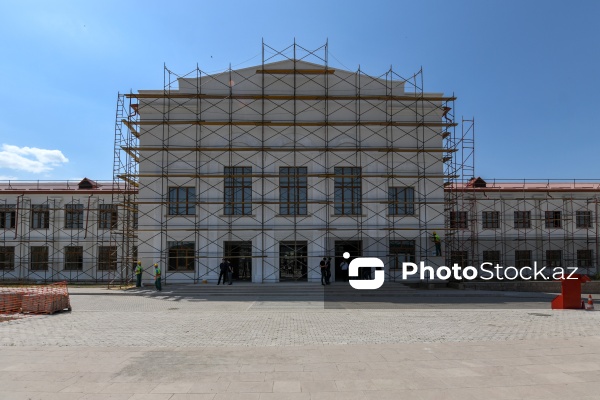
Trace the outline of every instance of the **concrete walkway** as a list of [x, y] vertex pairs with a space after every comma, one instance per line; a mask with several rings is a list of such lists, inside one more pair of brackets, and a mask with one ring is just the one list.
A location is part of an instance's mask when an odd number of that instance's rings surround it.
[[[147, 399], [151, 400], [234, 399], [437, 399], [600, 399], [600, 311], [552, 311], [536, 298], [536, 308], [498, 309], [497, 297], [467, 295], [471, 309], [385, 309], [353, 308], [327, 309], [316, 293], [293, 294], [293, 289], [265, 293], [251, 287], [227, 295], [212, 288], [173, 288], [158, 294], [147, 290], [111, 291], [101, 288], [71, 289], [73, 312], [44, 316], [36, 316], [0, 323], [0, 399]], [[461, 297], [459, 291], [449, 296]]]

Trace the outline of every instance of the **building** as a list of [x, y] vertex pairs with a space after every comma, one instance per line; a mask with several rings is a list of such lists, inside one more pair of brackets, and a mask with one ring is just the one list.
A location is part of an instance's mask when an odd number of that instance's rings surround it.
[[516, 181], [492, 180], [486, 181], [481, 178], [474, 178], [464, 183], [457, 183], [447, 189], [448, 203], [454, 205], [447, 216], [450, 229], [446, 236], [446, 256], [451, 264], [455, 262], [462, 266], [469, 265], [477, 266], [484, 262], [519, 268], [532, 265], [535, 261], [538, 266], [570, 268], [578, 268], [579, 272], [591, 275], [597, 274], [600, 254], [598, 207], [600, 196], [600, 181]]
[[117, 246], [110, 236], [123, 225], [117, 205], [113, 203], [113, 182], [96, 182], [86, 178], [78, 182], [7, 182], [0, 185], [0, 279], [5, 280], [54, 281], [109, 281], [122, 278], [117, 267]]
[[144, 90], [119, 96], [120, 124], [117, 130], [116, 147], [121, 149], [115, 177], [124, 190], [139, 188], [139, 194], [127, 208], [139, 207], [139, 228], [122, 237], [137, 235], [137, 248], [144, 265], [160, 261], [166, 282], [217, 281], [219, 261], [224, 257], [232, 261], [235, 279], [262, 282], [293, 280], [319, 281], [322, 257], [332, 257], [333, 277], [340, 279], [342, 255], [379, 257], [386, 261], [388, 279], [397, 280], [399, 262], [419, 259], [438, 266], [443, 258], [434, 256], [431, 232], [444, 230], [444, 184], [453, 178], [451, 159], [454, 148], [453, 96], [423, 92], [422, 73], [404, 79], [391, 69], [379, 76], [370, 76], [359, 70], [352, 72], [328, 67], [326, 46], [310, 53], [295, 44], [291, 55], [264, 56], [261, 65], [209, 75], [199, 70], [180, 77], [165, 68], [165, 86], [158, 90]]

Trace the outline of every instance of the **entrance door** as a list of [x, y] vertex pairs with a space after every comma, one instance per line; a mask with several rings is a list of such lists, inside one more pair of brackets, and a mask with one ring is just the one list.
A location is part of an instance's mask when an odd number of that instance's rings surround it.
[[[362, 240], [356, 241], [335, 241], [335, 265], [336, 281], [348, 281], [348, 271], [342, 271], [340, 266], [343, 261], [346, 261], [348, 264], [354, 259], [362, 256]], [[350, 254], [350, 258], [346, 260], [343, 257], [343, 255], [346, 251]]]
[[290, 241], [286, 242], [280, 242], [279, 263], [279, 277], [280, 281], [307, 281], [307, 241], [297, 241], [299, 242]]
[[252, 241], [226, 241], [224, 244], [224, 258], [228, 259], [233, 268], [233, 279], [247, 281], [252, 281]]

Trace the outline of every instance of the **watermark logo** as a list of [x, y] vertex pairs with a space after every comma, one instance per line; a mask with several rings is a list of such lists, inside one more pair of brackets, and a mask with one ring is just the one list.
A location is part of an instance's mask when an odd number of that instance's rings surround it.
[[[362, 258], [356, 258], [350, 262], [348, 274], [349, 277], [359, 277], [359, 268], [382, 268], [375, 270], [375, 278], [371, 280], [358, 280], [350, 279], [349, 282], [354, 289], [365, 290], [374, 290], [380, 288], [384, 282], [384, 273], [383, 269], [384, 265], [383, 261], [378, 258], [373, 258], [366, 257]], [[350, 254], [346, 251], [343, 255], [344, 259], [350, 258]]]

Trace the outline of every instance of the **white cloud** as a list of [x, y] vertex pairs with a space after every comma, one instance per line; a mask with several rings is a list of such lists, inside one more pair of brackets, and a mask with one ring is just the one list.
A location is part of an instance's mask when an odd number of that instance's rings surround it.
[[4, 168], [25, 171], [35, 173], [50, 171], [55, 167], [63, 164], [69, 161], [60, 150], [51, 150], [28, 147], [20, 147], [6, 144], [2, 144], [2, 149], [0, 152], [0, 168]]

